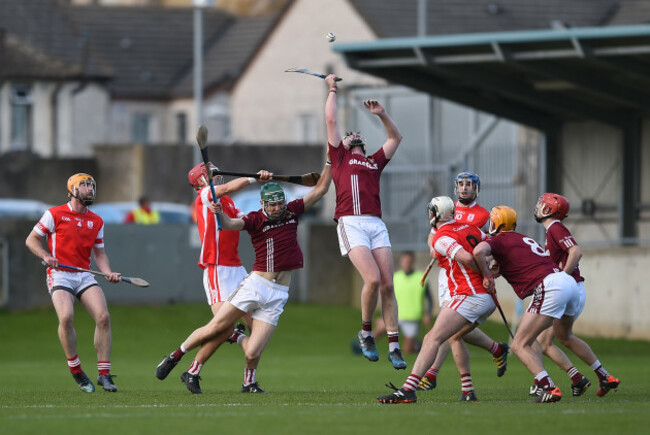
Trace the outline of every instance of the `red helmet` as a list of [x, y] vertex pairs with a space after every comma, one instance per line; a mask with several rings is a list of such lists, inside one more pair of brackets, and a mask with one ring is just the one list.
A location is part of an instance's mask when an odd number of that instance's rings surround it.
[[[198, 191], [201, 187], [198, 180], [202, 177], [206, 177], [207, 182], [207, 172], [205, 168], [205, 163], [200, 163], [191, 169], [188, 174], [188, 179], [190, 184], [194, 189]], [[219, 170], [216, 166], [209, 162], [211, 171], [214, 170]], [[217, 180], [216, 184], [221, 184], [222, 177], [220, 175], [218, 180]]]
[[539, 197], [535, 211], [535, 219], [539, 222], [545, 218], [554, 217], [562, 221], [568, 214], [570, 206], [568, 200], [564, 197], [558, 194], [550, 193], [545, 193]]

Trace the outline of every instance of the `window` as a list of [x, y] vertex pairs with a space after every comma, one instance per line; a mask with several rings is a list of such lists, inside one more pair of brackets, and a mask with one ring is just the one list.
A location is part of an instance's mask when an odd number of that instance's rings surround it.
[[27, 85], [15, 85], [11, 87], [11, 125], [10, 136], [11, 150], [31, 150], [31, 145], [32, 107], [33, 103], [31, 91], [31, 87]]
[[176, 113], [176, 138], [177, 142], [181, 143], [185, 143], [187, 139], [187, 114], [183, 112]]
[[135, 113], [133, 117], [131, 129], [131, 140], [134, 142], [145, 142], [145, 143], [149, 141], [149, 135], [150, 115], [142, 113]]
[[318, 140], [318, 126], [316, 118], [312, 113], [302, 113], [297, 115], [295, 119], [294, 130], [295, 138], [298, 143], [316, 143]]

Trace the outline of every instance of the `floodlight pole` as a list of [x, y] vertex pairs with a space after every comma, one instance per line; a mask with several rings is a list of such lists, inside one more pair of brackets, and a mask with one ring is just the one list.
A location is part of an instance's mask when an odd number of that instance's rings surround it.
[[[194, 42], [193, 46], [194, 52], [193, 58], [194, 78], [194, 82], [193, 93], [195, 102], [196, 120], [195, 128], [189, 130], [194, 132], [198, 126], [203, 125], [204, 120], [203, 117], [203, 8], [207, 6], [209, 0], [193, 0], [194, 9], [193, 14], [194, 23], [193, 27], [194, 31]], [[199, 164], [202, 160], [202, 156], [198, 147], [193, 147], [194, 151], [194, 164]]]

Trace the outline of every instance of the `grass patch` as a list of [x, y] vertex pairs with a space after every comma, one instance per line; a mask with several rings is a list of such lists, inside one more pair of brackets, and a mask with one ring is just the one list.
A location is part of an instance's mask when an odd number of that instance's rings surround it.
[[[243, 356], [238, 346], [225, 344], [203, 368], [201, 385], [205, 394], [191, 395], [178, 378], [191, 362], [193, 353], [185, 357], [167, 380], [161, 382], [154, 377], [155, 365], [196, 327], [207, 321], [210, 315], [207, 305], [192, 304], [155, 307], [111, 307], [113, 330], [113, 370], [119, 390], [115, 395], [101, 391], [90, 394], [80, 392], [69, 373], [57, 336], [57, 320], [52, 308], [16, 313], [0, 313], [0, 426], [5, 434], [35, 434], [115, 433], [203, 432], [240, 433], [380, 434], [393, 432], [488, 433], [637, 433], [649, 425], [650, 347], [647, 342], [593, 339], [588, 340], [605, 367], [622, 380], [621, 388], [603, 398], [596, 397], [596, 375], [574, 356], [572, 361], [593, 383], [585, 397], [572, 398], [567, 375], [549, 363], [546, 367], [565, 395], [560, 403], [539, 405], [529, 403], [528, 390], [532, 377], [514, 355], [509, 358], [508, 371], [502, 379], [495, 376], [496, 368], [488, 352], [470, 347], [472, 372], [479, 403], [458, 403], [461, 381], [450, 357], [441, 370], [436, 390], [419, 393], [417, 405], [378, 405], [374, 397], [387, 392], [384, 382], [402, 383], [409, 371], [395, 371], [386, 358], [387, 342], [379, 340], [380, 362], [372, 363], [350, 352], [350, 344], [360, 325], [359, 311], [350, 308], [289, 304], [261, 361], [257, 377], [266, 395], [244, 395], [239, 392], [243, 375]], [[93, 380], [96, 376], [96, 357], [92, 345], [93, 323], [79, 306], [75, 325], [79, 336], [79, 353], [84, 369]], [[483, 329], [496, 340], [507, 341], [507, 331], [499, 323], [489, 323]], [[405, 356], [411, 367], [416, 355]]]

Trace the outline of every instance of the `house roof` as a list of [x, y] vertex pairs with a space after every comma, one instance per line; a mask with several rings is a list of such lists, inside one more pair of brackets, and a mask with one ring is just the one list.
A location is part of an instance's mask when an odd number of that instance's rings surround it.
[[5, 33], [7, 42], [6, 55], [11, 56], [1, 62], [15, 61], [19, 64], [4, 67], [16, 74], [26, 77], [42, 77], [51, 73], [54, 78], [61, 78], [62, 68], [68, 73], [76, 70], [80, 76], [106, 78], [112, 74], [111, 66], [104, 62], [99, 54], [90, 48], [87, 35], [72, 24], [64, 9], [59, 7], [51, 0], [0, 0], [0, 29]]
[[[240, 76], [258, 48], [265, 40], [267, 35], [277, 20], [277, 16], [240, 19], [234, 20], [221, 34], [217, 35], [207, 45], [204, 57], [204, 82], [206, 90], [224, 88], [229, 89]], [[191, 96], [193, 91], [192, 59], [190, 58], [184, 69], [186, 72], [175, 86], [172, 92], [176, 96]]]
[[[0, 70], [5, 77], [10, 70], [17, 75], [26, 78], [59, 78], [75, 71], [79, 76], [109, 78], [108, 86], [113, 97], [119, 99], [166, 99], [176, 97], [191, 97], [193, 93], [193, 8], [73, 6], [62, 6], [55, 0], [0, 0], [0, 27], [15, 47], [5, 47], [5, 58], [12, 61], [12, 65]], [[216, 8], [206, 8], [203, 12], [204, 76], [205, 89], [229, 87], [237, 79], [283, 11], [268, 17], [240, 17]]]

